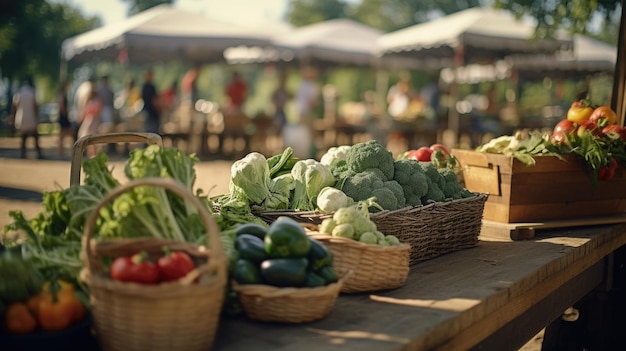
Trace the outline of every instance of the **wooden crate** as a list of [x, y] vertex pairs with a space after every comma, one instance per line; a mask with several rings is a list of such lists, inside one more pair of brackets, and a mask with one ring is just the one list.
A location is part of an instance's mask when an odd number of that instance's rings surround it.
[[526, 166], [515, 158], [498, 154], [483, 153], [467, 150], [455, 149], [451, 152], [458, 160], [462, 170], [465, 187], [474, 192], [488, 193], [489, 196], [484, 208], [483, 219], [502, 223], [539, 222], [625, 215], [626, 209], [626, 178], [622, 169], [618, 169], [612, 180], [599, 182], [595, 187], [592, 181], [591, 169], [585, 167], [579, 159], [571, 155], [567, 155], [564, 161], [552, 156], [537, 156], [535, 166]]

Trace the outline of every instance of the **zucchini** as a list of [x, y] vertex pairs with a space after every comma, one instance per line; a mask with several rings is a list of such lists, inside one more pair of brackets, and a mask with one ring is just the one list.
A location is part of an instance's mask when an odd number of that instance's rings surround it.
[[268, 284], [280, 287], [302, 287], [306, 284], [308, 260], [302, 257], [300, 258], [278, 258], [268, 259], [262, 262], [260, 269], [263, 280]]

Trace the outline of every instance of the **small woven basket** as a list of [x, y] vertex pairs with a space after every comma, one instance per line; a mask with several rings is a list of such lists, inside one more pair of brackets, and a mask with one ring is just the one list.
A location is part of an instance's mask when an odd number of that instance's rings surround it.
[[334, 305], [346, 278], [350, 271], [337, 282], [322, 287], [306, 288], [284, 288], [258, 284], [242, 284], [232, 283], [232, 288], [237, 294], [245, 314], [251, 319], [266, 322], [275, 322], [297, 324], [310, 322], [321, 319], [329, 314]]
[[326, 235], [318, 232], [309, 232], [308, 234], [319, 241], [329, 249], [333, 255], [333, 267], [339, 276], [348, 271], [353, 271], [345, 280], [340, 292], [347, 293], [368, 292], [373, 291], [394, 289], [404, 285], [409, 274], [409, 263], [410, 245], [404, 244], [393, 246], [384, 246], [362, 243], [351, 239]]
[[[93, 211], [87, 220], [84, 232], [82, 256], [86, 264], [80, 276], [89, 288], [91, 306], [96, 335], [103, 350], [108, 351], [170, 350], [185, 351], [208, 350], [212, 348], [222, 307], [227, 277], [227, 263], [219, 238], [219, 230], [214, 220], [196, 197], [182, 185], [173, 179], [161, 178], [144, 178], [121, 185], [107, 195]], [[152, 238], [95, 240], [91, 237], [101, 208], [125, 191], [138, 186], [156, 186], [165, 188], [184, 198], [196, 207], [207, 230], [211, 250], [188, 243]], [[165, 244], [172, 250], [186, 251], [196, 263], [196, 268], [185, 277], [177, 281], [151, 285], [122, 282], [110, 279], [107, 268], [102, 264], [102, 258], [108, 257], [112, 258], [131, 255], [143, 250], [153, 257], [160, 254]]]
[[[474, 196], [462, 199], [437, 202], [422, 206], [411, 207], [390, 211], [382, 211], [370, 214], [370, 218], [376, 225], [378, 230], [387, 235], [395, 235], [402, 243], [411, 244], [410, 265], [451, 252], [474, 247], [478, 245], [478, 239], [482, 226], [482, 221], [484, 206], [489, 194], [478, 193]], [[278, 211], [259, 211], [254, 213], [269, 224], [281, 216], [287, 216], [304, 223], [320, 224], [324, 218], [332, 217], [332, 214], [322, 215], [313, 211], [293, 211], [282, 210]]]

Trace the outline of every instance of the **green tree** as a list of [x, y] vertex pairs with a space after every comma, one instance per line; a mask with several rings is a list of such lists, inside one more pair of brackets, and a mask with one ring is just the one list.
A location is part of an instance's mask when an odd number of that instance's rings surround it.
[[144, 11], [158, 5], [165, 4], [172, 4], [174, 0], [121, 0], [121, 1], [129, 3], [129, 7], [128, 12], [129, 15], [133, 15]]
[[287, 20], [293, 25], [298, 27], [327, 20], [339, 18], [346, 18], [346, 10], [347, 6], [345, 1], [335, 0], [294, 0], [290, 1], [287, 13]]
[[481, 6], [481, 0], [425, 0], [421, 1], [403, 0], [362, 0], [361, 2], [351, 6], [348, 11], [351, 18], [355, 20], [378, 29], [388, 32], [431, 20], [434, 15], [446, 15], [463, 10], [468, 8]]
[[620, 0], [593, 0], [595, 1], [584, 0], [550, 1], [540, 0], [494, 0], [493, 6], [496, 8], [506, 9], [511, 11], [518, 17], [529, 15], [533, 17], [537, 20], [537, 28], [535, 36], [539, 38], [544, 38], [552, 36], [557, 28], [565, 28], [574, 33], [578, 33], [587, 34], [592, 31], [590, 14], [593, 14], [604, 17], [605, 23], [616, 23], [619, 19], [618, 15], [621, 9]]
[[78, 10], [66, 4], [49, 2], [45, 0], [21, 0], [12, 2], [1, 9], [0, 22], [0, 75], [11, 80], [19, 79], [27, 75], [42, 77], [54, 80], [59, 77], [60, 59], [60, 50], [62, 42], [67, 38], [100, 25], [100, 20], [96, 18], [84, 18]]

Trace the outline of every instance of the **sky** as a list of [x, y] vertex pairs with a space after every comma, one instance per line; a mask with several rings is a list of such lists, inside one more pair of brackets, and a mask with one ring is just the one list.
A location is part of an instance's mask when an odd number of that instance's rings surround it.
[[[287, 4], [288, 0], [174, 0], [174, 6], [182, 10], [203, 14], [211, 18], [219, 19], [221, 21], [245, 25], [252, 25], [267, 22], [281, 22], [286, 12]], [[68, 3], [79, 9], [86, 15], [95, 16], [99, 16], [105, 25], [121, 21], [127, 18], [127, 14], [128, 2], [120, 0], [52, 0], [57, 2]]]

